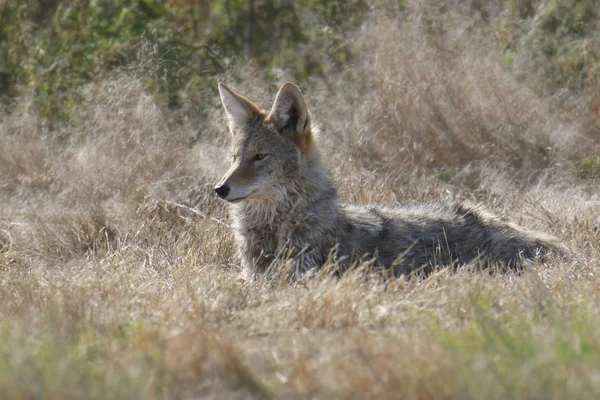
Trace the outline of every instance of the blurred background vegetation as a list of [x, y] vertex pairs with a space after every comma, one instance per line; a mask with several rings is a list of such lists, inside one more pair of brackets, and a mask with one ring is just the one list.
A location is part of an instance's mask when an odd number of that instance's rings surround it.
[[489, 43], [502, 49], [507, 67], [516, 66], [528, 83], [543, 91], [553, 92], [559, 90], [579, 91], [599, 88], [600, 58], [599, 10], [595, 0], [548, 0], [444, 1], [286, 0], [0, 0], [0, 96], [5, 105], [24, 93], [30, 93], [40, 114], [50, 121], [68, 121], [73, 104], [81, 101], [80, 90], [84, 84], [100, 84], [112, 74], [135, 65], [158, 95], [158, 102], [172, 108], [186, 106], [199, 113], [210, 96], [214, 96], [216, 76], [240, 64], [249, 66], [263, 77], [277, 77], [280, 71], [300, 82], [335, 74], [348, 66], [352, 58], [360, 55], [347, 34], [359, 30], [370, 13], [394, 9], [402, 20], [409, 22], [418, 3], [427, 3], [437, 17], [457, 14], [468, 15], [489, 34]]
[[69, 110], [78, 99], [78, 87], [89, 82], [100, 82], [116, 70], [132, 65], [148, 67], [148, 83], [156, 86], [168, 107], [179, 107], [188, 97], [196, 105], [204, 90], [214, 91], [214, 86], [206, 87], [207, 80], [238, 63], [248, 63], [258, 71], [267, 75], [277, 68], [285, 67], [301, 80], [339, 68], [351, 55], [343, 33], [360, 25], [368, 10], [367, 1], [283, 0], [28, 0], [5, 2], [2, 6], [0, 39], [3, 43], [0, 59], [0, 94], [6, 98], [17, 96], [27, 88], [32, 89], [41, 113], [50, 118], [69, 118]]

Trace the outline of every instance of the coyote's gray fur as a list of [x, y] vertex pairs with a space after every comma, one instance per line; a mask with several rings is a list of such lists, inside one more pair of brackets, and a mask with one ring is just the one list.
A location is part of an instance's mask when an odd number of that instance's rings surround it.
[[421, 268], [428, 270], [439, 265], [458, 265], [481, 259], [501, 263], [506, 267], [519, 268], [524, 259], [531, 259], [551, 249], [559, 250], [563, 247], [556, 238], [526, 230], [472, 205], [439, 203], [412, 207], [379, 207], [341, 205], [326, 169], [322, 164], [312, 131], [310, 117], [300, 90], [293, 83], [285, 83], [280, 89], [270, 112], [263, 112], [252, 102], [220, 83], [219, 88], [233, 138], [233, 164], [215, 189], [217, 194], [230, 203], [239, 253], [245, 272], [252, 275], [264, 272], [281, 259], [290, 260], [295, 272], [299, 274], [320, 268], [329, 258], [343, 269], [357, 261], [368, 259], [397, 273], [408, 273]]

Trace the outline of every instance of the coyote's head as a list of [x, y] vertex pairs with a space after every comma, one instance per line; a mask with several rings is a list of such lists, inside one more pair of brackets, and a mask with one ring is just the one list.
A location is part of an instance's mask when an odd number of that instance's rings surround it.
[[215, 192], [222, 198], [230, 202], [249, 200], [268, 202], [277, 201], [281, 196], [284, 184], [287, 179], [317, 156], [313, 144], [309, 114], [299, 88], [293, 84], [288, 82], [281, 86], [270, 112], [263, 112], [254, 103], [230, 89], [226, 85], [219, 83], [220, 96], [229, 121], [229, 127], [233, 136], [232, 147], [232, 165], [215, 188]]

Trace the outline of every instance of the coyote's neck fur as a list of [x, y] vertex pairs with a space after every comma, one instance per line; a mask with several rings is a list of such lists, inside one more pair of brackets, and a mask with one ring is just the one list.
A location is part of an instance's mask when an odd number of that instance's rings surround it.
[[531, 259], [549, 249], [559, 249], [563, 246], [555, 239], [539, 233], [531, 232], [471, 205], [461, 204], [434, 204], [400, 208], [340, 206], [326, 169], [321, 163], [308, 111], [300, 91], [294, 84], [286, 83], [280, 89], [270, 112], [263, 112], [252, 102], [219, 83], [219, 89], [233, 137], [233, 164], [214, 190], [220, 197], [230, 202], [239, 254], [246, 272], [251, 276], [286, 263], [298, 274], [320, 268], [330, 257], [342, 270], [353, 262], [368, 259], [397, 273], [407, 273], [419, 268], [429, 270], [439, 265], [454, 265], [486, 259], [500, 262], [509, 267], [521, 266], [524, 259]]
[[288, 251], [305, 253], [300, 256], [307, 262], [301, 267], [302, 271], [318, 267], [324, 261], [320, 255], [310, 255], [309, 243], [324, 241], [319, 236], [333, 230], [343, 216], [339, 209], [336, 190], [333, 186], [328, 173], [314, 149], [315, 153], [308, 162], [302, 163], [296, 171], [286, 176], [279, 184], [275, 191], [276, 198], [269, 196], [268, 202], [258, 198], [231, 205], [231, 209], [239, 252], [246, 273], [252, 275], [265, 272], [272, 264], [288, 256]]

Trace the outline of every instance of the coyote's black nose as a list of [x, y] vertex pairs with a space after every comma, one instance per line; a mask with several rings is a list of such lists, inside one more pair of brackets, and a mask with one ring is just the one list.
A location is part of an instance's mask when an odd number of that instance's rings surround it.
[[215, 188], [215, 191], [219, 197], [224, 198], [229, 194], [230, 190], [230, 188], [229, 187], [225, 185], [222, 185]]

